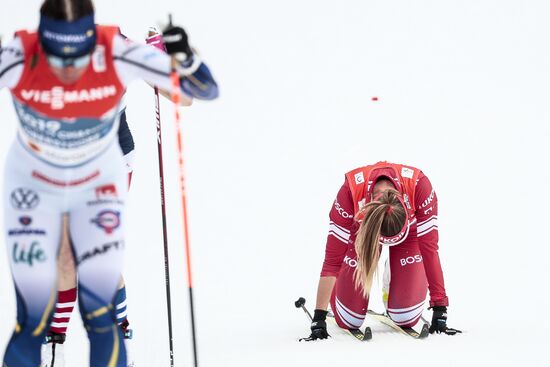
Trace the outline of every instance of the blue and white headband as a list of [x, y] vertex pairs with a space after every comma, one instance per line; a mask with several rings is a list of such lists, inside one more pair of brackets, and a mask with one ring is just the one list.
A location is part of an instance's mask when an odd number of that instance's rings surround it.
[[95, 46], [97, 37], [93, 14], [72, 21], [58, 20], [41, 15], [40, 19], [39, 32], [40, 41], [45, 52], [52, 55], [64, 58], [72, 58], [79, 57], [91, 52]]

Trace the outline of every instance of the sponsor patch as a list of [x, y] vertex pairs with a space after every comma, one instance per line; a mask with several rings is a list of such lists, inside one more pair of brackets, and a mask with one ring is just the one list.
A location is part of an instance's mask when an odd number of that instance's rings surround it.
[[24, 226], [27, 226], [31, 224], [32, 222], [32, 218], [28, 216], [23, 216], [19, 218], [19, 222]]
[[28, 89], [22, 89], [20, 95], [21, 99], [28, 102], [30, 101], [42, 104], [49, 105], [52, 110], [61, 110], [68, 104], [80, 104], [86, 102], [93, 102], [108, 99], [116, 96], [118, 91], [115, 85], [111, 84], [92, 88], [75, 90], [66, 89], [62, 86], [55, 86], [48, 90]]
[[15, 264], [25, 264], [31, 267], [37, 262], [41, 263], [46, 261], [46, 257], [44, 252], [41, 248], [40, 242], [34, 241], [28, 247], [26, 244], [14, 243], [12, 253], [12, 259]]
[[412, 209], [411, 206], [408, 195], [407, 194], [403, 194], [403, 200], [408, 210], [411, 210]]
[[408, 178], [412, 178], [414, 173], [414, 170], [406, 167], [402, 167], [401, 174], [402, 177]]
[[39, 195], [34, 191], [30, 189], [22, 188], [17, 188], [11, 193], [10, 198], [11, 205], [16, 209], [21, 210], [31, 210], [35, 208], [39, 205], [40, 200]]
[[91, 222], [95, 224], [99, 227], [103, 229], [107, 234], [111, 234], [114, 230], [120, 226], [120, 212], [111, 210], [104, 210], [99, 212], [95, 218], [91, 219]]
[[361, 184], [365, 182], [364, 177], [363, 171], [358, 173], [357, 172], [354, 176], [356, 184]]
[[102, 199], [116, 199], [117, 197], [117, 193], [116, 186], [113, 184], [108, 184], [106, 185], [100, 186], [95, 189], [96, 198], [99, 200]]
[[31, 235], [37, 235], [42, 236], [46, 235], [46, 231], [41, 229], [23, 228], [19, 229], [12, 229], [8, 230], [8, 235], [10, 236]]
[[65, 181], [54, 178], [49, 177], [33, 169], [32, 177], [36, 179], [58, 187], [68, 187], [77, 186], [85, 183], [94, 179], [100, 175], [100, 171], [96, 170], [87, 176], [77, 179], [70, 181]]
[[92, 250], [84, 252], [82, 255], [77, 258], [77, 265], [79, 265], [83, 262], [92, 258], [99, 255], [103, 255], [113, 249], [118, 250], [124, 246], [124, 241], [113, 241], [115, 242], [110, 242], [94, 248]]
[[412, 264], [422, 262], [422, 257], [419, 253], [418, 255], [411, 256], [404, 258], [400, 259], [401, 266], [405, 266], [409, 264]]
[[352, 218], [353, 216], [345, 211], [341, 206], [337, 200], [335, 200], [334, 205], [335, 210], [344, 218], [347, 219]]
[[105, 53], [105, 46], [101, 45], [96, 45], [94, 52], [92, 55], [92, 62], [93, 70], [98, 73], [102, 73], [106, 71], [107, 69]]

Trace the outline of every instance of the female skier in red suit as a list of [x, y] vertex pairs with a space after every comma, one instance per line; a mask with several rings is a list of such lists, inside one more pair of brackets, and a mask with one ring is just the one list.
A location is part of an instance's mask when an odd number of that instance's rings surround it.
[[430, 293], [430, 308], [434, 310], [430, 331], [453, 335], [460, 331], [446, 327], [448, 300], [444, 285], [443, 274], [438, 253], [437, 198], [428, 178], [418, 168], [384, 162], [379, 162], [373, 165], [358, 168], [348, 173], [330, 212], [330, 225], [324, 261], [318, 288], [316, 307], [311, 329], [311, 339], [323, 339], [328, 337], [325, 320], [329, 301], [337, 323], [341, 328], [356, 329], [363, 323], [368, 308], [369, 294], [380, 256], [381, 246], [389, 246], [389, 256], [384, 275], [383, 295], [388, 316], [400, 327], [412, 327], [417, 323], [422, 313], [428, 289]]

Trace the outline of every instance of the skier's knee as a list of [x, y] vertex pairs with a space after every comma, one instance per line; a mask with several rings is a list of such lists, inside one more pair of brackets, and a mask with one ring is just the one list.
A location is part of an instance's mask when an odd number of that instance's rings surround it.
[[415, 325], [418, 321], [422, 314], [424, 302], [420, 304], [412, 307], [392, 308], [388, 308], [387, 311], [388, 316], [400, 327], [411, 327]]

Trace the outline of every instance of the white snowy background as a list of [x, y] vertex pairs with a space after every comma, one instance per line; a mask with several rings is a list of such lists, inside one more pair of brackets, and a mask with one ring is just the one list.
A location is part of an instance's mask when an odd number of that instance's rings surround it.
[[[548, 328], [550, 243], [548, 234], [550, 169], [548, 165], [550, 128], [550, 2], [543, 0], [477, 0], [255, 1], [251, 0], [125, 1], [95, 0], [97, 22], [119, 24], [129, 37], [141, 41], [149, 25], [165, 20], [168, 12], [189, 31], [190, 39], [212, 68], [221, 88], [220, 100], [182, 109], [200, 366], [319, 366], [350, 365], [379, 366], [550, 365]], [[435, 335], [424, 341], [414, 341], [368, 319], [374, 331], [374, 341], [362, 344], [334, 330], [330, 341], [305, 344], [296, 340], [309, 334], [309, 322], [292, 304], [301, 295], [313, 308], [328, 226], [328, 211], [347, 170], [382, 159], [418, 166], [429, 176], [439, 196], [440, 251], [449, 299], [449, 325], [465, 332], [455, 337]], [[136, 142], [136, 165], [129, 203], [129, 229], [125, 272], [128, 288], [130, 320], [135, 331], [134, 352], [138, 366], [169, 366], [153, 91], [142, 82], [129, 86], [128, 117]], [[164, 101], [161, 109], [166, 180], [176, 367], [191, 366], [190, 329], [172, 106]], [[0, 31], [8, 40], [15, 29], [37, 27], [39, 0], [1, 0]], [[0, 251], [0, 344], [3, 348], [15, 324], [15, 300], [5, 251]], [[75, 311], [66, 345], [67, 366], [87, 366], [88, 346], [79, 316]], [[15, 132], [16, 120], [8, 91], [0, 91], [0, 169]], [[373, 293], [372, 308], [382, 310], [378, 291]]]

